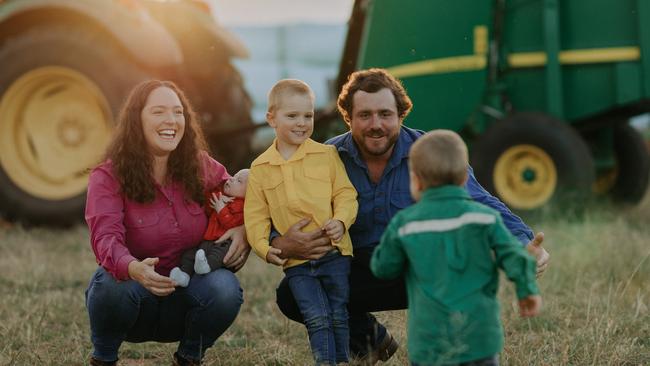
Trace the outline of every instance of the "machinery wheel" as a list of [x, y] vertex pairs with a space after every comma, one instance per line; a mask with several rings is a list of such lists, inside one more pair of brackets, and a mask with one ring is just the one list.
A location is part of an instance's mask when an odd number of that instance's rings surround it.
[[615, 169], [616, 178], [612, 193], [615, 198], [623, 202], [636, 203], [642, 200], [648, 187], [650, 167], [650, 157], [644, 140], [640, 133], [628, 124], [622, 124], [615, 127], [614, 132], [614, 146], [617, 165]]
[[520, 113], [508, 117], [492, 125], [473, 147], [471, 157], [472, 164], [477, 179], [487, 190], [499, 197], [511, 208], [521, 210], [533, 210], [538, 208], [561, 195], [569, 194], [582, 196], [591, 193], [591, 187], [594, 181], [594, 163], [588, 148], [580, 136], [569, 126], [546, 115], [535, 113]]
[[128, 90], [145, 76], [111, 44], [87, 31], [68, 27], [50, 25], [38, 27], [17, 35], [3, 43], [0, 49], [0, 64], [2, 68], [0, 75], [0, 211], [6, 218], [37, 224], [67, 225], [82, 217], [89, 168], [98, 163], [112, 134], [113, 118]]
[[244, 83], [238, 71], [226, 61], [221, 64], [213, 66], [216, 74], [208, 78], [209, 82], [199, 86], [199, 90], [196, 96], [192, 95], [193, 101], [197, 100], [197, 105], [202, 112], [202, 125], [205, 136], [214, 157], [226, 167], [233, 174], [240, 169], [249, 167], [252, 160], [251, 142], [254, 132], [254, 123], [251, 117], [252, 102], [244, 87]]

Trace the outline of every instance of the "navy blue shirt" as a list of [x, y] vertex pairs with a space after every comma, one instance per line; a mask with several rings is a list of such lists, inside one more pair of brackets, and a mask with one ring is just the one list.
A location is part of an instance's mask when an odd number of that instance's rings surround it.
[[[344, 164], [350, 180], [358, 193], [359, 209], [355, 223], [349, 229], [354, 249], [367, 248], [373, 248], [377, 246], [383, 233], [391, 218], [400, 210], [414, 203], [411, 197], [409, 187], [408, 155], [411, 145], [425, 132], [402, 126], [399, 136], [389, 161], [377, 185], [371, 181], [366, 163], [362, 158], [350, 132], [335, 137], [325, 142], [337, 147], [340, 157]], [[465, 188], [473, 199], [498, 211], [503, 219], [505, 225], [514, 236], [525, 245], [533, 238], [533, 232], [518, 216], [514, 214], [499, 200], [486, 191], [475, 179], [471, 166], [468, 170], [469, 176]]]

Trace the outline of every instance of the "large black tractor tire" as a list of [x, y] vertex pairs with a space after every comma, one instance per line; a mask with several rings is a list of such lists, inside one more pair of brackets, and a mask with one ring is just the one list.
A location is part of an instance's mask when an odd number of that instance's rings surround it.
[[[496, 195], [511, 208], [522, 211], [531, 211], [539, 208], [552, 201], [556, 201], [560, 197], [568, 199], [577, 199], [590, 195], [594, 178], [594, 163], [587, 145], [582, 139], [570, 126], [546, 115], [538, 113], [517, 113], [491, 125], [472, 147], [471, 160], [477, 180], [490, 192]], [[581, 204], [570, 200], [561, 200], [568, 204]]]
[[0, 47], [0, 143], [0, 212], [6, 219], [21, 221], [32, 224], [67, 225], [78, 221], [83, 215], [88, 170], [99, 162], [110, 139], [115, 117], [122, 102], [131, 87], [146, 78], [145, 74], [109, 41], [92, 31], [58, 25], [40, 25], [4, 41]]
[[196, 94], [191, 92], [193, 103], [196, 99], [197, 106], [201, 113], [202, 127], [209, 147], [215, 159], [222, 163], [233, 174], [240, 169], [249, 167], [252, 160], [252, 139], [254, 135], [255, 125], [251, 117], [252, 101], [244, 87], [244, 83], [240, 74], [227, 60], [223, 60], [214, 66], [214, 74], [204, 82], [190, 89], [197, 89]]
[[623, 202], [634, 203], [640, 202], [643, 198], [648, 187], [650, 168], [650, 158], [645, 141], [639, 132], [627, 124], [622, 124], [615, 127], [614, 132], [614, 147], [617, 164], [616, 171], [616, 178], [612, 193], [613, 197]]

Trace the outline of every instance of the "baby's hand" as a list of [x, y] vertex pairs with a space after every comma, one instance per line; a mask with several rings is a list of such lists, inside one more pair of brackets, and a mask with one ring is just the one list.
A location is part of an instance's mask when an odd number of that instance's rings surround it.
[[273, 264], [280, 266], [284, 265], [287, 260], [288, 259], [283, 259], [279, 257], [279, 254], [281, 254], [281, 250], [277, 248], [271, 247], [270, 248], [266, 256], [266, 261]]
[[327, 235], [333, 241], [338, 243], [342, 238], [345, 231], [345, 227], [341, 221], [333, 219], [329, 219], [325, 224], [322, 229]]
[[221, 211], [225, 206], [225, 204], [223, 201], [223, 197], [226, 197], [220, 193], [218, 197], [215, 193], [211, 193], [212, 198], [210, 200], [210, 207], [212, 207], [217, 213]]
[[521, 317], [532, 317], [538, 315], [541, 308], [542, 303], [542, 299], [540, 295], [532, 295], [525, 298], [519, 300], [519, 304], [520, 314]]
[[219, 198], [221, 202], [225, 203], [223, 204], [231, 203], [234, 199], [234, 197], [227, 196], [223, 194], [221, 194]]

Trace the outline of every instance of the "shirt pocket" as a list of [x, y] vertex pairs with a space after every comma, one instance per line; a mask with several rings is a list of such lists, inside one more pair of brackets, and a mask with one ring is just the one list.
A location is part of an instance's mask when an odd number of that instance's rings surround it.
[[410, 192], [404, 191], [396, 191], [391, 193], [390, 202], [391, 209], [392, 211], [390, 217], [392, 217], [396, 212], [409, 206], [413, 203], [412, 196], [411, 198]]
[[126, 244], [131, 254], [135, 257], [141, 259], [148, 257], [154, 257], [159, 255], [160, 229], [161, 215], [158, 209], [130, 209], [125, 211], [124, 223], [126, 231]]
[[332, 198], [332, 186], [329, 167], [327, 166], [319, 166], [315, 165], [313, 166], [306, 166], [304, 170], [306, 179], [304, 187], [308, 197], [323, 197]]
[[188, 200], [183, 200], [183, 203], [187, 211], [188, 215], [179, 215], [179, 221], [183, 234], [185, 237], [183, 241], [186, 242], [186, 247], [189, 246], [194, 245], [201, 240], [207, 227], [207, 215], [203, 207], [194, 201]]
[[197, 202], [192, 201], [184, 200], [184, 203], [186, 208], [188, 212], [191, 216], [197, 216], [202, 214], [206, 215], [205, 214], [204, 208], [200, 206]]
[[127, 210], [125, 213], [125, 217], [124, 222], [126, 227], [130, 229], [135, 229], [135, 230], [148, 228], [158, 224], [160, 220], [160, 218], [156, 209], [139, 209], [135, 210]]
[[284, 186], [281, 176], [269, 175], [264, 180], [262, 183], [262, 188], [268, 205], [270, 209], [285, 206], [287, 205], [287, 198], [283, 188]]

